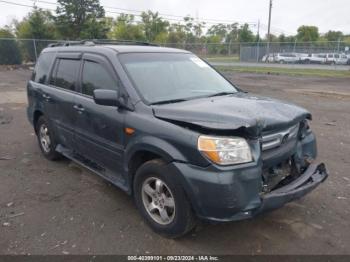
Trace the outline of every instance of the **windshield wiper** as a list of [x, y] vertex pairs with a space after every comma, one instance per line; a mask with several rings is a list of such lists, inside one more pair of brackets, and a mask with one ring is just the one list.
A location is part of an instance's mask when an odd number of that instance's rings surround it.
[[210, 97], [222, 96], [234, 94], [237, 92], [219, 92], [221, 93], [217, 93], [212, 95], [207, 96]]
[[185, 99], [173, 99], [171, 100], [167, 100], [155, 102], [150, 104], [151, 105], [160, 105], [165, 104], [176, 103], [180, 102], [189, 101]]

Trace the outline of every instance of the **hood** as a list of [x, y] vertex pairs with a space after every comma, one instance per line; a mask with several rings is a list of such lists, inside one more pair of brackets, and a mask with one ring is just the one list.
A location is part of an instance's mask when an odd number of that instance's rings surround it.
[[190, 100], [184, 102], [153, 106], [153, 111], [155, 116], [160, 119], [186, 123], [204, 128], [218, 130], [236, 130], [244, 128], [252, 134], [257, 135], [263, 131], [278, 130], [297, 123], [306, 118], [311, 118], [310, 112], [296, 105], [274, 99], [251, 95], [240, 92], [233, 95], [227, 96], [208, 98]]

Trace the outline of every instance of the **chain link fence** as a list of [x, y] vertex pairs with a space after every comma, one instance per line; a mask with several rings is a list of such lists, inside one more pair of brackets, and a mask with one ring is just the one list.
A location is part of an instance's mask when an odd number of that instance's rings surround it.
[[[192, 52], [201, 57], [206, 59], [211, 62], [262, 62], [268, 53], [271, 55], [278, 54], [292, 53], [307, 56], [314, 54], [325, 54], [329, 53], [348, 54], [350, 59], [349, 43], [337, 41], [338, 42], [316, 42], [302, 43], [298, 42], [290, 43], [270, 43], [270, 46], [266, 43], [210, 43], [206, 42], [200, 43], [161, 43], [160, 46], [184, 49]], [[0, 38], [0, 65], [7, 65], [20, 64], [35, 63], [42, 50], [52, 43], [63, 42], [63, 40], [22, 39], [10, 38]], [[106, 40], [97, 40], [102, 43], [115, 43], [117, 40], [104, 39]]]
[[41, 51], [45, 48], [50, 44], [58, 42], [55, 40], [48, 40], [26, 39], [4, 38], [0, 38], [0, 64], [4, 65], [10, 65], [28, 63], [35, 63]]

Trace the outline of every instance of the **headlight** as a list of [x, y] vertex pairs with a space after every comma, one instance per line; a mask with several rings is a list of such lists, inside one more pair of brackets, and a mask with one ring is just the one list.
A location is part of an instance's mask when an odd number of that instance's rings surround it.
[[302, 121], [300, 125], [300, 135], [301, 139], [302, 139], [306, 138], [304, 137], [311, 133], [311, 130], [309, 122], [306, 118], [305, 120]]
[[252, 156], [250, 148], [246, 140], [242, 138], [236, 137], [228, 138], [222, 137], [200, 136], [198, 140], [198, 150], [204, 154], [208, 159], [217, 164], [222, 165], [227, 165], [240, 164], [245, 163], [252, 162]]

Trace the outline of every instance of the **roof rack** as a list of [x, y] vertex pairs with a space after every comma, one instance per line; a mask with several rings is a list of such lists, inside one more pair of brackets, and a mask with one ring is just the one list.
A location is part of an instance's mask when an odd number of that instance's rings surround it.
[[87, 46], [104, 45], [131, 45], [150, 46], [159, 46], [159, 45], [147, 42], [128, 40], [82, 40], [80, 41], [59, 41], [56, 43], [49, 44], [48, 47], [68, 46], [83, 45]]

